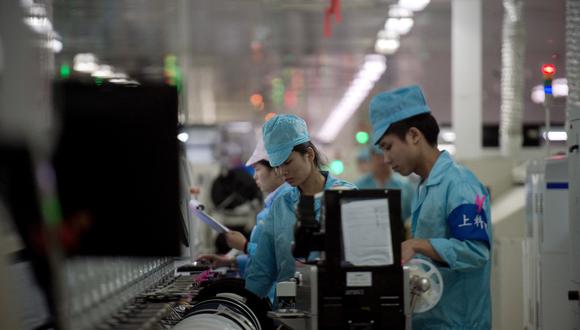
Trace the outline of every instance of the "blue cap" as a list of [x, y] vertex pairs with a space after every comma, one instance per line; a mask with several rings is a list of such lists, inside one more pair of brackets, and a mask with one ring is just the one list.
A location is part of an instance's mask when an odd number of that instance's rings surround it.
[[289, 115], [283, 114], [275, 116], [264, 124], [262, 131], [265, 149], [269, 157], [269, 162], [272, 167], [278, 167], [287, 160], [295, 146], [310, 141], [306, 123], [303, 119], [295, 115]]
[[369, 106], [369, 120], [372, 125], [372, 140], [375, 145], [379, 143], [381, 138], [392, 124], [416, 115], [430, 112], [422, 92], [419, 86], [415, 85], [396, 89], [386, 92], [382, 92], [373, 97]]
[[368, 147], [361, 147], [358, 152], [356, 157], [357, 161], [369, 161], [370, 159], [370, 152]]
[[370, 149], [369, 152], [372, 155], [384, 155], [383, 151], [376, 145], [372, 145], [368, 148]]

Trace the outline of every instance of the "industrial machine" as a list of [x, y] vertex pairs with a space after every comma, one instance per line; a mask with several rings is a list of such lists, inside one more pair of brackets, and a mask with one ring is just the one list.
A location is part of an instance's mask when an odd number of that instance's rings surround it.
[[[266, 299], [260, 299], [243, 288], [243, 280], [228, 278], [218, 279], [199, 292], [194, 299], [196, 303], [183, 315], [184, 319], [173, 328], [180, 330], [203, 328], [208, 329], [268, 329], [280, 324], [293, 329], [410, 329], [412, 313], [424, 312], [435, 306], [441, 296], [443, 288], [442, 277], [434, 265], [424, 259], [413, 259], [403, 267], [400, 258], [400, 249], [402, 237], [402, 223], [400, 219], [400, 192], [396, 190], [330, 190], [324, 192], [322, 217], [319, 222], [315, 219], [314, 197], [303, 196], [299, 202], [293, 254], [301, 264], [296, 269], [295, 277], [285, 282], [278, 282], [276, 308], [271, 311]], [[263, 319], [267, 314], [269, 321]]]
[[333, 190], [324, 192], [323, 217], [318, 225], [311, 210], [314, 199], [302, 198], [298, 208], [299, 214], [295, 236], [294, 257], [312, 256], [312, 252], [320, 252], [320, 259], [307, 261], [297, 268], [295, 278], [288, 282], [279, 283], [277, 288], [278, 310], [268, 313], [271, 317], [293, 329], [410, 329], [412, 312], [425, 312], [437, 304], [443, 289], [443, 281], [435, 266], [425, 260], [413, 259], [406, 267], [401, 266], [400, 251], [402, 236], [402, 223], [400, 219], [400, 190]]
[[568, 175], [569, 159], [565, 156], [555, 156], [542, 161], [532, 162], [528, 167], [526, 184], [527, 190], [527, 202], [526, 237], [524, 249], [524, 323], [530, 329], [569, 329], [574, 328], [574, 318], [578, 308], [578, 297], [577, 280], [574, 276], [571, 266], [575, 261], [571, 256], [573, 243], [578, 239], [570, 229], [574, 223], [574, 219], [569, 214], [570, 184]]

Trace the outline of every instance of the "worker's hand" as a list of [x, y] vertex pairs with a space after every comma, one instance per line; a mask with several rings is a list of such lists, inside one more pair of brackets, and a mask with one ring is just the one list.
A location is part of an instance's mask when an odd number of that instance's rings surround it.
[[411, 239], [412, 238], [411, 225], [411, 221], [405, 221], [404, 224], [404, 236], [405, 240]]
[[401, 248], [401, 263], [404, 264], [406, 263], [413, 258], [413, 256], [418, 252], [415, 250], [416, 240], [414, 239], [410, 239], [403, 242], [402, 241]]
[[415, 254], [419, 253], [435, 261], [442, 262], [446, 262], [435, 250], [428, 239], [410, 239], [402, 242], [401, 260], [402, 264], [407, 263]]
[[235, 266], [235, 261], [234, 257], [231, 257], [223, 255], [202, 255], [197, 258], [197, 260], [203, 260], [207, 261], [211, 263], [212, 267], [218, 267], [231, 266], [231, 267]]
[[227, 243], [230, 248], [233, 248], [238, 250], [243, 251], [247, 240], [243, 234], [237, 231], [230, 231], [225, 234], [226, 243]]

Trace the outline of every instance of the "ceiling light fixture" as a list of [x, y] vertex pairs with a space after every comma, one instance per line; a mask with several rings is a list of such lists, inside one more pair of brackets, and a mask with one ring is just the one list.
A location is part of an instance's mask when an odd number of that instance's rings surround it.
[[97, 70], [92, 73], [91, 74], [92, 77], [106, 79], [126, 79], [128, 78], [127, 74], [120, 72], [116, 72], [112, 66], [108, 65], [99, 65]]
[[410, 31], [414, 24], [413, 18], [409, 17], [389, 17], [386, 21], [384, 26], [385, 30], [389, 31], [393, 31], [400, 35], [405, 35]]
[[420, 11], [424, 9], [430, 2], [430, 0], [399, 0], [399, 2], [398, 3], [400, 7], [408, 9], [414, 11]]
[[548, 132], [543, 132], [542, 137], [543, 135], [544, 140], [549, 139], [547, 140], [554, 141], [567, 141], [567, 132], [565, 131], [550, 131]]
[[91, 73], [96, 71], [99, 69], [99, 65], [97, 63], [97, 59], [95, 55], [91, 53], [80, 53], [74, 56], [73, 63], [73, 69], [78, 72]]
[[322, 143], [329, 143], [334, 140], [345, 124], [359, 107], [372, 89], [374, 85], [385, 71], [387, 67], [386, 63], [386, 59], [383, 55], [377, 54], [373, 54], [365, 56], [365, 61], [361, 67], [360, 71], [355, 76], [355, 78], [342, 98], [333, 110], [318, 132], [317, 137]]
[[400, 46], [400, 41], [397, 39], [378, 39], [375, 43], [375, 51], [378, 53], [386, 55], [391, 55], [395, 53], [398, 49]]
[[59, 53], [61, 50], [62, 52], [63, 44], [60, 40], [59, 40], [55, 38], [54, 38], [48, 41], [48, 48], [52, 50], [55, 53]]

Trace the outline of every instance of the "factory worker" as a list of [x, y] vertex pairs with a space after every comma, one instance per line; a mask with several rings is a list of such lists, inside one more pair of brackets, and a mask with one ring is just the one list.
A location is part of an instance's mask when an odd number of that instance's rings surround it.
[[360, 147], [358, 151], [357, 150], [356, 161], [356, 167], [358, 172], [362, 175], [368, 173], [370, 170], [370, 152], [368, 147], [364, 146], [365, 147]]
[[[235, 248], [245, 253], [236, 257], [216, 255], [209, 255], [201, 256], [200, 259], [210, 260], [215, 267], [232, 265], [236, 266], [240, 275], [245, 278], [247, 265], [251, 264], [253, 258], [258, 244], [261, 231], [268, 214], [273, 201], [285, 192], [291, 189], [291, 186], [284, 181], [269, 164], [268, 160], [268, 156], [264, 148], [262, 137], [260, 136], [256, 147], [252, 155], [246, 163], [246, 166], [252, 166], [254, 169], [254, 179], [260, 189], [266, 197], [264, 201], [264, 207], [257, 215], [256, 220], [256, 224], [252, 230], [249, 241], [239, 232], [235, 231], [231, 231], [225, 234], [226, 242], [230, 248]], [[272, 290], [271, 299], [274, 297]]]
[[438, 150], [437, 145], [438, 125], [427, 106], [421, 89], [415, 85], [377, 94], [371, 101], [369, 107], [369, 116], [373, 132], [372, 142], [383, 150], [385, 162], [402, 175], [417, 174], [421, 179], [412, 207], [412, 239], [402, 242], [402, 261], [406, 262], [413, 257], [429, 258], [442, 274], [444, 287], [441, 301], [432, 309], [424, 313], [413, 315], [413, 329], [491, 329], [490, 279], [492, 230], [488, 191], [471, 171], [457, 164], [447, 152]]
[[369, 156], [370, 166], [369, 172], [358, 179], [355, 183], [358, 189], [396, 189], [401, 190], [401, 215], [402, 221], [407, 222], [411, 214], [411, 205], [415, 190], [415, 184], [407, 178], [392, 170], [390, 165], [385, 164], [383, 153], [379, 147], [374, 145], [368, 148], [367, 148]]
[[[345, 181], [335, 178], [325, 171], [321, 170], [322, 163], [319, 152], [310, 140], [305, 121], [294, 115], [277, 115], [264, 124], [263, 131], [264, 144], [269, 157], [269, 162], [292, 188], [273, 202], [262, 232], [254, 258], [247, 271], [246, 282], [246, 288], [261, 297], [265, 296], [275, 283], [288, 280], [295, 275], [295, 260], [292, 254], [291, 247], [294, 237], [294, 227], [296, 220], [296, 210], [301, 194], [312, 196], [329, 189], [355, 189], [354, 185]], [[320, 222], [320, 197], [315, 197], [315, 218]]]

